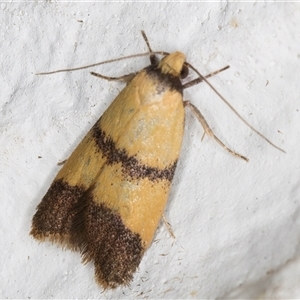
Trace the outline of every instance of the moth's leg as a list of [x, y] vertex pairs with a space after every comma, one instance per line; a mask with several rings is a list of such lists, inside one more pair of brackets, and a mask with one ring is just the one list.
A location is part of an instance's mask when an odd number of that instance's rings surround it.
[[175, 236], [173, 232], [170, 224], [166, 219], [165, 215], [163, 213], [162, 218], [162, 219], [166, 227], [169, 232], [169, 233], [172, 237], [173, 238], [175, 239]]
[[148, 39], [144, 31], [142, 30], [141, 32], [144, 39], [147, 45], [148, 49], [150, 53], [150, 61], [151, 65], [155, 66], [158, 65], [159, 62], [158, 57], [151, 53], [153, 52], [150, 46], [149, 40]]
[[118, 77], [110, 77], [102, 75], [98, 73], [92, 72], [90, 72], [91, 75], [110, 81], [122, 81], [128, 83], [132, 80], [137, 73], [132, 73]]
[[[195, 85], [203, 81], [203, 79], [204, 78], [200, 77], [198, 78], [197, 78], [183, 85], [183, 89], [185, 89]], [[228, 69], [231, 66], [227, 66], [223, 68], [209, 74], [205, 76], [206, 79], [218, 74], [219, 73]]]
[[220, 145], [227, 151], [233, 155], [238, 157], [246, 161], [250, 160], [247, 157], [243, 156], [242, 155], [235, 152], [229, 148], [214, 134], [212, 130], [209, 126], [207, 122], [204, 117], [196, 106], [195, 106], [189, 101], [184, 101], [184, 105], [186, 108], [186, 106], [190, 108], [192, 112], [197, 118], [198, 120], [201, 124], [204, 130], [204, 134], [202, 137], [203, 140], [205, 134], [206, 134], [211, 137]]
[[58, 166], [64, 165], [67, 161], [69, 159], [66, 159], [57, 163]]

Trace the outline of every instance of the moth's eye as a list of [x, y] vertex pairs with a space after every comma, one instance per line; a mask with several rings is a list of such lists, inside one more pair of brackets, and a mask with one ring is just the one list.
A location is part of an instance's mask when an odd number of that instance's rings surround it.
[[187, 66], [183, 65], [180, 75], [180, 78], [183, 79], [187, 77], [189, 73], [189, 70]]

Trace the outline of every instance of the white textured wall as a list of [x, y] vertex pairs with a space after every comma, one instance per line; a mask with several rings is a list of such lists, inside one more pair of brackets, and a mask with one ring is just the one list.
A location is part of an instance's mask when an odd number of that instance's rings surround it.
[[[0, 60], [1, 64], [0, 97], [0, 184], [1, 197], [0, 224], [0, 298], [201, 298], [247, 298], [300, 298], [299, 280], [300, 202], [300, 133], [300, 4], [250, 3], [64, 3], [52, 1], [36, 3], [0, 3]], [[67, 158], [78, 143], [122, 88], [123, 84], [103, 81], [89, 75], [88, 70], [35, 77], [36, 72], [83, 65], [134, 53], [144, 52], [146, 48], [139, 31], [145, 29], [154, 50], [179, 51], [186, 53], [188, 61], [205, 74], [229, 64], [231, 69], [209, 80], [246, 119], [287, 152], [283, 154], [265, 142], [242, 123], [204, 83], [185, 91], [185, 97], [199, 107], [218, 136], [235, 150], [249, 157], [249, 164], [230, 155], [207, 136], [201, 143], [202, 129], [189, 111], [186, 116], [186, 129], [183, 148], [166, 214], [176, 236], [174, 241], [163, 225], [159, 228], [152, 246], [146, 253], [130, 287], [104, 292], [95, 284], [92, 264], [83, 267], [78, 253], [63, 251], [50, 243], [39, 244], [28, 235], [35, 208], [47, 190], [60, 167], [56, 163]], [[91, 69], [114, 77], [141, 69], [149, 63], [145, 57]]]

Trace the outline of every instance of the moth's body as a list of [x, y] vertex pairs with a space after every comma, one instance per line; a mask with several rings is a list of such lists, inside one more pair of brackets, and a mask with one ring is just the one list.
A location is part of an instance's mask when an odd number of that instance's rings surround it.
[[[132, 79], [117, 97], [71, 155], [58, 174], [39, 205], [32, 221], [31, 234], [40, 241], [47, 239], [81, 252], [84, 261], [94, 261], [96, 280], [105, 288], [112, 288], [129, 283], [142, 258], [145, 251], [150, 245], [165, 208], [181, 147], [184, 127], [184, 107], [189, 107], [201, 124], [206, 135], [211, 137], [228, 152], [246, 161], [246, 157], [235, 152], [225, 145], [213, 132], [198, 108], [188, 101], [183, 101], [182, 95], [183, 89], [205, 81], [246, 125], [278, 150], [285, 152], [275, 145], [247, 122], [232, 107], [194, 67], [185, 61], [185, 56], [180, 51], [170, 54], [163, 52], [158, 53], [166, 55], [158, 64], [144, 32], [141, 32], [148, 46], [151, 64], [133, 77], [129, 75], [123, 76], [127, 80]], [[193, 69], [199, 77], [183, 85], [180, 79], [187, 75], [187, 68]], [[208, 78], [228, 68], [228, 66], [205, 77]], [[94, 73], [92, 74], [107, 79], [113, 79]], [[54, 72], [39, 74], [50, 74]]]
[[186, 57], [178, 51], [167, 56], [156, 66], [151, 65], [138, 73], [121, 92], [78, 146], [62, 168], [39, 205], [33, 218], [31, 234], [39, 240], [49, 239], [68, 246], [81, 252], [85, 261], [94, 260], [97, 281], [103, 286], [113, 288], [122, 284], [128, 284], [140, 262], [144, 252], [150, 245], [166, 205], [182, 142], [184, 126], [184, 105], [182, 95], [182, 85], [179, 77]]

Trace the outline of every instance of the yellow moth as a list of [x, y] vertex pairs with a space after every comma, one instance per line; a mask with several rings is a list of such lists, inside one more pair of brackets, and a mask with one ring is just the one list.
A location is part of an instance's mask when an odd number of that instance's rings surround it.
[[[94, 73], [93, 75], [110, 80], [122, 80], [128, 83], [80, 143], [58, 173], [49, 189], [39, 205], [32, 221], [31, 235], [40, 241], [49, 240], [81, 252], [84, 262], [93, 261], [95, 266], [95, 276], [98, 283], [105, 288], [113, 288], [130, 283], [146, 249], [150, 246], [156, 230], [164, 212], [181, 147], [184, 128], [185, 107], [189, 107], [203, 126], [205, 134], [210, 136], [229, 152], [247, 161], [247, 158], [231, 150], [215, 136], [199, 110], [192, 103], [183, 100], [183, 89], [203, 81], [207, 82], [207, 78], [219, 72], [212, 73], [205, 78], [190, 64], [186, 62], [184, 53], [178, 52], [170, 53], [152, 51], [145, 33], [141, 32], [149, 48], [149, 53], [129, 56], [134, 57], [145, 55], [150, 55], [151, 65], [136, 73], [117, 78], [110, 78]], [[183, 85], [181, 79], [187, 76], [189, 68], [194, 70], [200, 77]], [[165, 55], [160, 62], [156, 59], [155, 53]], [[249, 126], [257, 133], [264, 138], [260, 133], [243, 120]], [[213, 89], [229, 106], [227, 101]], [[52, 73], [69, 70], [61, 70], [42, 74]]]

